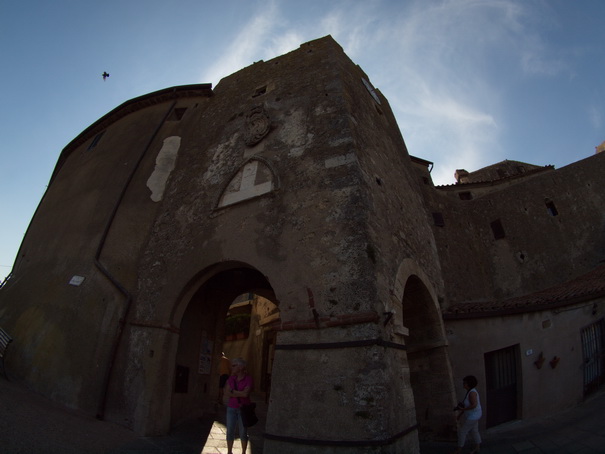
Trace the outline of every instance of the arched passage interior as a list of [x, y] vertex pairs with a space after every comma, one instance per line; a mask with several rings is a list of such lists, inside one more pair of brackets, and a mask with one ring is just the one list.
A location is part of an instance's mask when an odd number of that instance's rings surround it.
[[248, 302], [254, 301], [258, 308], [250, 311], [249, 331], [247, 339], [237, 339], [231, 343], [232, 348], [240, 349], [240, 356], [247, 356], [249, 373], [255, 377], [255, 387], [257, 391], [268, 390], [269, 382], [266, 373], [270, 365], [270, 349], [275, 336], [272, 326], [279, 318], [275, 316], [277, 303], [274, 292], [266, 277], [256, 269], [240, 264], [233, 264], [231, 268], [215, 272], [201, 284], [187, 303], [180, 321], [178, 347], [175, 355], [174, 376], [171, 404], [171, 423], [173, 427], [181, 422], [198, 417], [202, 414], [215, 412], [217, 408], [219, 367], [221, 353], [224, 349], [227, 335], [226, 326], [227, 313], [236, 312], [233, 307], [242, 306], [247, 295], [251, 295]]
[[419, 276], [411, 275], [406, 282], [402, 301], [403, 311], [403, 324], [408, 330], [406, 341], [407, 354], [410, 371], [410, 379], [414, 396], [419, 435], [421, 439], [442, 438], [450, 438], [456, 429], [453, 414], [453, 394], [452, 375], [442, 319], [435, 301]]

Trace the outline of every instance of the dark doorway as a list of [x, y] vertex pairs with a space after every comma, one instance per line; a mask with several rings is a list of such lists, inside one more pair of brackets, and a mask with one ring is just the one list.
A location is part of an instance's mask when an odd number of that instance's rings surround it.
[[402, 320], [403, 326], [409, 328], [409, 334], [405, 339], [410, 375], [410, 380], [414, 397], [416, 412], [416, 418], [419, 428], [419, 436], [421, 440], [439, 439], [448, 438], [454, 430], [454, 421], [451, 409], [453, 398], [452, 379], [442, 319], [436, 305], [427, 288], [418, 276], [410, 276], [405, 285], [402, 303]]
[[519, 394], [518, 385], [518, 377], [519, 345], [509, 347], [486, 353], [484, 356], [486, 375], [486, 427], [492, 427], [518, 418], [518, 398]]
[[605, 381], [605, 321], [602, 319], [597, 322], [590, 325], [582, 330], [582, 345], [584, 369], [584, 395], [587, 395], [597, 390]]

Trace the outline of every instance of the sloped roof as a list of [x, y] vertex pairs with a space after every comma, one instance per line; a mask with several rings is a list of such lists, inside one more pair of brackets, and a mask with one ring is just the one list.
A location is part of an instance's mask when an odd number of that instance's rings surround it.
[[[451, 184], [435, 186], [439, 189], [446, 190], [468, 189], [474, 187], [478, 187], [497, 186], [507, 182], [524, 179], [545, 171], [555, 170], [554, 165], [538, 166], [528, 164], [531, 168], [521, 173], [495, 178], [487, 178], [479, 180], [467, 182], [458, 182]], [[469, 172], [469, 176], [474, 177], [481, 175], [483, 175], [491, 169], [498, 168], [498, 163], [473, 172]], [[513, 163], [518, 161], [502, 161], [500, 164], [506, 162]]]
[[68, 155], [84, 142], [105, 129], [111, 124], [123, 117], [133, 112], [149, 106], [161, 103], [170, 100], [175, 100], [181, 98], [202, 96], [209, 97], [213, 94], [211, 83], [184, 85], [167, 88], [143, 95], [129, 100], [123, 103], [93, 123], [72, 140], [62, 151], [50, 179], [49, 186], [58, 173], [63, 164], [66, 160]]
[[535, 169], [542, 168], [543, 166], [528, 163], [519, 161], [506, 159], [496, 163], [492, 164], [476, 170], [468, 173], [470, 174], [474, 174], [500, 167], [504, 166], [513, 165], [520, 165], [528, 168]]
[[473, 303], [461, 303], [452, 306], [442, 314], [444, 319], [463, 319], [500, 316], [553, 309], [592, 300], [598, 298], [605, 297], [605, 263], [590, 272], [572, 280], [534, 293], [500, 301], [496, 301]]

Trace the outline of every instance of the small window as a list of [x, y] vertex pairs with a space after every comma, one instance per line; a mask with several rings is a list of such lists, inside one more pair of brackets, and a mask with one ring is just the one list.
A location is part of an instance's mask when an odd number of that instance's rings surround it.
[[468, 191], [464, 192], [460, 192], [459, 194], [459, 198], [462, 200], [472, 200], [473, 198], [472, 193]]
[[380, 98], [378, 96], [373, 86], [369, 81], [362, 77], [362, 81], [365, 87], [372, 97], [377, 104], [381, 104]]
[[441, 227], [445, 226], [444, 218], [442, 213], [438, 212], [432, 214], [435, 226], [437, 226]]
[[257, 89], [256, 90], [253, 96], [252, 96], [253, 98], [266, 94], [267, 90], [267, 86], [264, 86]]
[[175, 108], [171, 113], [168, 119], [168, 121], [180, 121], [183, 117], [187, 109], [188, 108], [181, 107], [183, 108]]
[[104, 130], [96, 135], [88, 147], [87, 150], [91, 150], [96, 147], [101, 139], [105, 132]]
[[500, 219], [494, 221], [490, 224], [494, 237], [494, 239], [501, 239], [505, 237], [505, 233], [502, 224]]
[[554, 203], [549, 199], [545, 199], [545, 203], [548, 213], [552, 216], [556, 216], [558, 215], [558, 211]]
[[175, 393], [187, 393], [188, 391], [189, 368], [181, 365], [177, 364], [175, 374]]

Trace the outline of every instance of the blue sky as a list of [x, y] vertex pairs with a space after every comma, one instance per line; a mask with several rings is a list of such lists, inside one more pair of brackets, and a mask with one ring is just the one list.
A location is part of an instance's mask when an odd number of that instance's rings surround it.
[[[0, 218], [0, 280], [8, 275], [24, 233], [43, 194], [62, 148], [90, 124], [128, 99], [175, 85], [212, 82], [215, 86], [220, 79], [260, 59], [267, 60], [297, 48], [301, 43], [331, 34], [389, 100], [411, 154], [434, 162], [433, 177], [436, 184], [452, 184], [457, 167], [472, 171], [506, 159], [561, 167], [594, 154], [595, 147], [605, 140], [605, 0], [228, 0], [216, 1], [194, 0], [0, 0], [0, 191], [3, 203]], [[112, 74], [106, 82], [100, 78], [104, 70]]]

